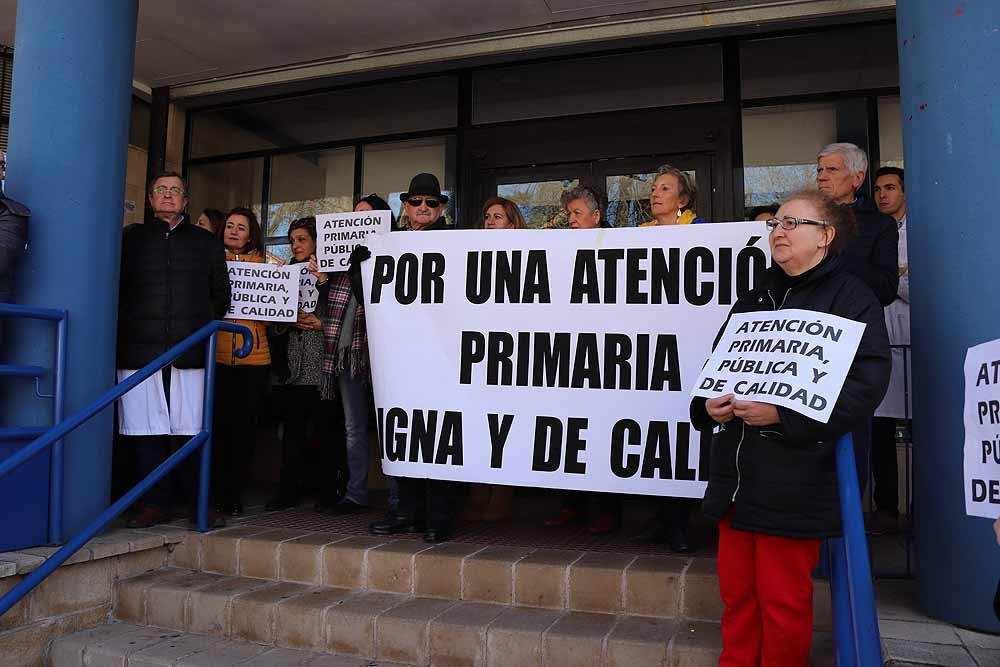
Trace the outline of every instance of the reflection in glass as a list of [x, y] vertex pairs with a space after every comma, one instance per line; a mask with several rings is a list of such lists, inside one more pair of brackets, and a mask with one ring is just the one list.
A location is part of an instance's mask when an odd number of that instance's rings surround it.
[[291, 222], [305, 216], [348, 211], [353, 209], [354, 148], [339, 149], [275, 156], [272, 160], [270, 187], [270, 200], [266, 233], [267, 238], [285, 236]]
[[497, 185], [497, 195], [509, 199], [517, 205], [526, 221], [528, 229], [568, 228], [568, 221], [560, 199], [563, 192], [579, 185], [579, 179], [569, 179]]
[[249, 207], [260, 217], [264, 163], [264, 158], [230, 161], [214, 164], [194, 165], [189, 168], [188, 177], [190, 196], [188, 211], [195, 218], [206, 208], [214, 208], [226, 212], [237, 206]]
[[282, 244], [266, 245], [266, 261], [271, 264], [284, 265], [290, 262], [292, 258], [290, 244]]
[[399, 195], [405, 191], [414, 175], [421, 173], [433, 173], [441, 183], [442, 193], [449, 197], [443, 215], [449, 225], [454, 225], [456, 218], [454, 183], [456, 144], [454, 137], [446, 136], [366, 145], [364, 149], [363, 170], [363, 193], [378, 193], [388, 202], [397, 218], [399, 229], [408, 229], [408, 222], [402, 212], [402, 205]]
[[[880, 153], [880, 166], [904, 167], [903, 144], [900, 98], [898, 96], [878, 98], [878, 118]], [[876, 168], [872, 168], [873, 173]]]
[[743, 129], [744, 177], [745, 207], [751, 207], [779, 203], [795, 191], [813, 186], [815, 182], [816, 155], [825, 145], [837, 141], [837, 110], [834, 103], [788, 105], [743, 109]]

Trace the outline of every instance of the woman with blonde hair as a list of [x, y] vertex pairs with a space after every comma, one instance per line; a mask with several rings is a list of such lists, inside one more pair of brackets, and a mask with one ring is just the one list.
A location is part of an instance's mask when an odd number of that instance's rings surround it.
[[703, 223], [707, 221], [697, 216], [692, 207], [697, 197], [697, 188], [692, 177], [669, 164], [664, 164], [657, 171], [650, 196], [650, 208], [653, 219], [639, 226], [645, 227], [680, 224], [679, 225]]

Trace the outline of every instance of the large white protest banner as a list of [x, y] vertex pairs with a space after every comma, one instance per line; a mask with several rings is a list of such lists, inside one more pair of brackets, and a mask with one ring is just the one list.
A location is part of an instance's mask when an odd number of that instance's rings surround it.
[[391, 227], [391, 211], [365, 211], [325, 214], [316, 216], [317, 241], [317, 260], [320, 271], [325, 272], [343, 271], [347, 269], [350, 254], [357, 245], [368, 244], [372, 235], [389, 232]]
[[712, 398], [732, 393], [738, 400], [761, 401], [783, 406], [823, 423], [827, 423], [846, 379], [866, 325], [862, 323], [829, 314], [806, 310], [787, 309], [783, 310], [735, 314], [729, 321], [717, 347], [697, 379], [693, 395]]
[[964, 366], [965, 388], [964, 416], [965, 436], [964, 459], [965, 501], [967, 515], [996, 519], [1000, 514], [1000, 339], [972, 347], [968, 350]]
[[376, 236], [369, 244], [373, 256], [362, 267], [378, 429], [385, 473], [392, 475], [640, 494], [702, 497], [707, 479], [710, 432], [698, 433], [689, 423], [689, 396], [714, 339], [736, 297], [749, 291], [768, 263], [767, 232], [762, 223], [601, 230], [403, 232]]
[[296, 321], [298, 306], [301, 269], [296, 266], [276, 266], [264, 263], [241, 262], [229, 261], [227, 263], [232, 293], [231, 305], [226, 317], [230, 318], [263, 321], [286, 322]]

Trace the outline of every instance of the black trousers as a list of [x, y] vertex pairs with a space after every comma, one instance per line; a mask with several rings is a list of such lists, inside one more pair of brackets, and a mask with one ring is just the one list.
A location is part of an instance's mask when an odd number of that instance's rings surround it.
[[[197, 501], [197, 484], [201, 450], [197, 450], [175, 468], [172, 474], [168, 474], [150, 489], [141, 500], [146, 504], [155, 506], [167, 512], [178, 506], [193, 508]], [[180, 436], [159, 435], [155, 436], [122, 436], [123, 443], [133, 447], [139, 479], [144, 478], [174, 452], [188, 442], [192, 436]]]
[[233, 366], [217, 363], [214, 403], [213, 454], [212, 474], [214, 499], [217, 503], [225, 505], [240, 503], [248, 484], [257, 438], [257, 418], [267, 391], [269, 376], [269, 366]]
[[863, 498], [868, 480], [870, 469], [869, 457], [871, 452], [870, 448], [871, 444], [871, 418], [868, 418], [856, 426], [852, 434], [857, 476], [860, 494]]
[[463, 487], [463, 483], [441, 480], [399, 477], [399, 512], [410, 521], [425, 521], [428, 529], [451, 530], [456, 506]]
[[872, 470], [874, 478], [874, 499], [878, 509], [894, 515], [898, 514], [899, 493], [898, 488], [898, 470], [895, 435], [897, 420], [893, 418], [875, 417], [872, 421]]
[[673, 527], [679, 530], [686, 530], [688, 524], [692, 513], [699, 503], [697, 499], [674, 497], [666, 497], [661, 500], [660, 505], [656, 513], [656, 518], [666, 527]]
[[[182, 505], [193, 508], [197, 500], [197, 483], [199, 471], [200, 450], [191, 455], [150, 489], [142, 498], [143, 502], [169, 512], [176, 506]], [[126, 447], [132, 447], [138, 478], [142, 480], [174, 452], [190, 440], [190, 436], [154, 435], [156, 436], [120, 436]], [[162, 369], [162, 378], [166, 399], [169, 406], [170, 388], [170, 365]]]
[[[275, 389], [275, 397], [280, 404], [283, 424], [282, 463], [278, 493], [287, 499], [301, 496], [309, 471], [316, 472], [315, 478], [319, 491], [319, 503], [325, 505], [333, 505], [343, 496], [348, 477], [343, 406], [341, 400], [321, 400], [318, 387], [312, 386], [286, 385]], [[306, 449], [310, 422], [314, 427], [314, 432], [320, 444], [317, 461], [307, 464]]]

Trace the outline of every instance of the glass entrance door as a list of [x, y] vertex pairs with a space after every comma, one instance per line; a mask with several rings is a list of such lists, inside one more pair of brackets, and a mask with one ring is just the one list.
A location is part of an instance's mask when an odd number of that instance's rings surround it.
[[587, 185], [604, 198], [606, 205], [602, 213], [612, 226], [619, 227], [636, 226], [651, 219], [648, 200], [657, 169], [664, 164], [670, 164], [692, 175], [698, 188], [697, 200], [694, 204], [695, 211], [704, 218], [712, 219], [712, 156], [704, 154], [676, 154], [631, 158], [607, 159], [557, 165], [534, 165], [527, 167], [496, 170], [489, 174], [492, 185], [491, 191], [514, 202], [518, 205], [530, 228], [562, 228], [568, 225], [559, 200], [563, 192], [580, 184]]

